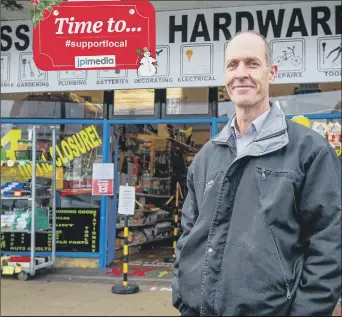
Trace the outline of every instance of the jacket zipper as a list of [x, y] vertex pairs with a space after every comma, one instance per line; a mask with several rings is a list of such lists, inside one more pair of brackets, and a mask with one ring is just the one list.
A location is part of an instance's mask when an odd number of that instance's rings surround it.
[[275, 240], [274, 234], [272, 229], [270, 228], [271, 233], [272, 237], [273, 240], [276, 247], [277, 254], [279, 259], [285, 281], [286, 291], [286, 295], [287, 299], [291, 299], [291, 294], [290, 287], [286, 273], [283, 265], [281, 261], [279, 252], [278, 247]]
[[286, 283], [287, 293], [287, 299], [291, 299], [291, 296], [290, 287], [288, 283]]
[[273, 134], [265, 136], [265, 137], [258, 139], [254, 140], [254, 142], [257, 142], [265, 140], [269, 138], [270, 138], [280, 135], [284, 134], [284, 130], [280, 131], [279, 131]]
[[[284, 134], [284, 129], [283, 131], [279, 131], [273, 134], [267, 136], [263, 138], [255, 140], [254, 142], [262, 141], [263, 140], [280, 135]], [[227, 171], [231, 170], [230, 169], [233, 165], [234, 164], [239, 160], [247, 156], [251, 156], [249, 155], [244, 154], [246, 155], [243, 155], [239, 157], [235, 157], [235, 158], [228, 168]], [[224, 142], [223, 142], [220, 144], [228, 144]], [[218, 143], [220, 143], [219, 141]]]
[[265, 180], [266, 178], [265, 171], [267, 170], [263, 169], [262, 169], [261, 173], [262, 171], [262, 180]]

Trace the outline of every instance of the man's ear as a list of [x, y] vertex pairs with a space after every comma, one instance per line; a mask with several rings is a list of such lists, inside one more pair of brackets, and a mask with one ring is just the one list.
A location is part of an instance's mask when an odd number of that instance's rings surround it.
[[274, 64], [272, 64], [269, 71], [269, 83], [271, 83], [275, 80], [278, 70], [278, 65]]

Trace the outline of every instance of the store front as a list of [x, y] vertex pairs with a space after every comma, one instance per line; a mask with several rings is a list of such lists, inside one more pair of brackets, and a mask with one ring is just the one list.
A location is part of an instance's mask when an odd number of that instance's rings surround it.
[[[114, 71], [42, 72], [35, 67], [32, 57], [32, 27], [29, 21], [5, 21], [1, 26], [2, 49], [1, 54], [1, 185], [12, 182], [26, 182], [31, 180], [29, 163], [25, 163], [32, 126], [38, 125], [38, 155], [49, 155], [52, 124], [57, 130], [57, 253], [59, 266], [97, 267], [104, 268], [122, 256], [122, 218], [117, 214], [118, 196], [93, 196], [91, 190], [93, 162], [113, 162], [115, 167], [114, 193], [118, 193], [118, 186], [128, 183], [136, 187], [137, 204], [135, 216], [129, 220], [129, 242], [132, 261], [159, 262], [173, 254], [173, 218], [176, 208], [176, 189], [180, 187], [182, 194], [186, 195], [186, 171], [194, 157], [205, 143], [219, 132], [233, 113], [234, 107], [223, 86], [224, 49], [230, 36], [240, 29], [256, 29], [267, 35], [273, 49], [273, 58], [279, 65], [279, 76], [269, 92], [274, 104], [280, 107], [288, 117], [303, 115], [311, 120], [311, 127], [325, 136], [332, 123], [341, 123], [341, 50], [334, 50], [341, 44], [341, 4], [337, 1], [324, 2], [277, 4], [239, 8], [230, 7], [229, 12], [223, 8], [157, 12], [157, 24], [168, 22], [169, 26], [157, 27], [157, 49], [158, 73], [152, 78], [142, 78], [135, 71], [118, 70]], [[4, 254], [28, 254], [29, 240], [26, 234], [1, 232], [1, 249]], [[6, 213], [17, 208], [27, 208], [22, 201], [10, 201], [1, 199], [1, 210]], [[47, 234], [36, 243], [37, 253], [46, 256], [49, 252], [49, 238]], [[66, 211], [77, 213], [77, 217], [67, 215]], [[178, 196], [177, 200], [180, 207], [184, 198]], [[40, 174], [48, 173], [42, 165]], [[335, 149], [341, 155], [341, 148]]]

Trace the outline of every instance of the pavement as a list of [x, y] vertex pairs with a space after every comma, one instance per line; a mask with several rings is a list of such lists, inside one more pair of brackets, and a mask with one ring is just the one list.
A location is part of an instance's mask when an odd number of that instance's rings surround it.
[[[180, 316], [179, 312], [171, 305], [171, 286], [163, 281], [147, 281], [147, 280], [131, 282], [139, 285], [139, 290], [138, 294], [122, 295], [113, 294], [111, 290], [113, 285], [120, 285], [121, 281], [117, 278], [111, 279], [94, 279], [91, 283], [89, 279], [75, 278], [64, 278], [60, 276], [54, 280], [49, 280], [44, 277], [38, 277], [32, 280], [25, 281], [19, 281], [14, 277], [10, 277], [6, 276], [1, 279], [1, 316], [116, 316]], [[332, 316], [341, 316], [341, 306], [338, 304]]]
[[19, 281], [14, 277], [3, 277], [1, 280], [1, 316], [113, 316], [180, 316], [179, 312], [171, 305], [171, 287], [159, 283], [145, 281], [143, 285], [139, 285], [140, 290], [137, 294], [125, 295], [112, 294], [111, 286], [119, 282], [109, 283], [108, 280], [96, 282], [68, 281], [59, 280], [49, 282], [41, 279], [36, 279], [25, 281]]
[[[122, 281], [123, 277], [122, 267], [115, 266], [117, 267], [113, 267], [102, 269], [94, 269], [72, 268], [46, 268], [46, 269], [37, 271], [33, 279], [36, 280], [61, 281], [59, 280], [70, 281], [105, 282]], [[140, 282], [152, 282], [161, 283], [167, 285], [171, 285], [173, 273], [171, 268], [162, 267], [164, 268], [145, 267], [130, 265], [128, 271], [128, 277], [129, 281]]]

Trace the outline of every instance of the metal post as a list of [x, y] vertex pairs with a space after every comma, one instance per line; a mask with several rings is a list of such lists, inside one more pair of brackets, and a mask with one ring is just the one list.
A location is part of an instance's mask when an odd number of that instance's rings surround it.
[[31, 248], [30, 252], [31, 256], [30, 261], [30, 274], [33, 276], [35, 273], [35, 232], [36, 230], [35, 225], [35, 221], [36, 199], [36, 126], [33, 125], [32, 130], [32, 163], [31, 161], [32, 167], [31, 192]]
[[[123, 253], [124, 257], [123, 266], [123, 280], [122, 285], [116, 285], [112, 286], [112, 293], [117, 294], [131, 294], [138, 293], [139, 291], [139, 286], [136, 284], [128, 284], [128, 254], [129, 256], [128, 235], [129, 231], [128, 224], [128, 217], [129, 216], [125, 215], [124, 236], [124, 242]], [[128, 184], [125, 185], [128, 186]]]
[[53, 165], [52, 174], [52, 244], [52, 260], [53, 264], [55, 264], [56, 258], [56, 128], [55, 126], [51, 126], [52, 132], [52, 167]]
[[129, 231], [128, 224], [128, 217], [129, 216], [125, 215], [124, 234], [124, 244], [123, 253], [124, 257], [123, 270], [123, 276], [124, 274], [123, 283], [123, 287], [127, 287], [128, 285], [128, 275], [127, 277], [128, 271], [128, 254], [129, 256], [128, 247], [128, 235]]
[[[108, 221], [107, 223], [108, 215], [108, 196], [101, 196], [100, 215], [99, 249], [100, 256], [99, 257], [99, 268], [105, 268], [107, 260], [106, 261], [107, 255], [107, 227]], [[103, 154], [103, 158], [102, 163], [109, 163], [110, 135], [110, 128], [108, 120], [104, 120], [103, 127], [103, 143], [102, 148]]]
[[111, 263], [115, 261], [116, 257], [116, 225], [117, 203], [117, 194], [119, 186], [117, 185], [119, 184], [118, 179], [118, 166], [119, 138], [114, 131], [115, 140], [115, 144], [114, 165], [114, 195], [111, 197], [110, 202], [110, 214], [109, 223], [110, 225], [109, 230], [108, 253], [107, 259], [108, 263]]

